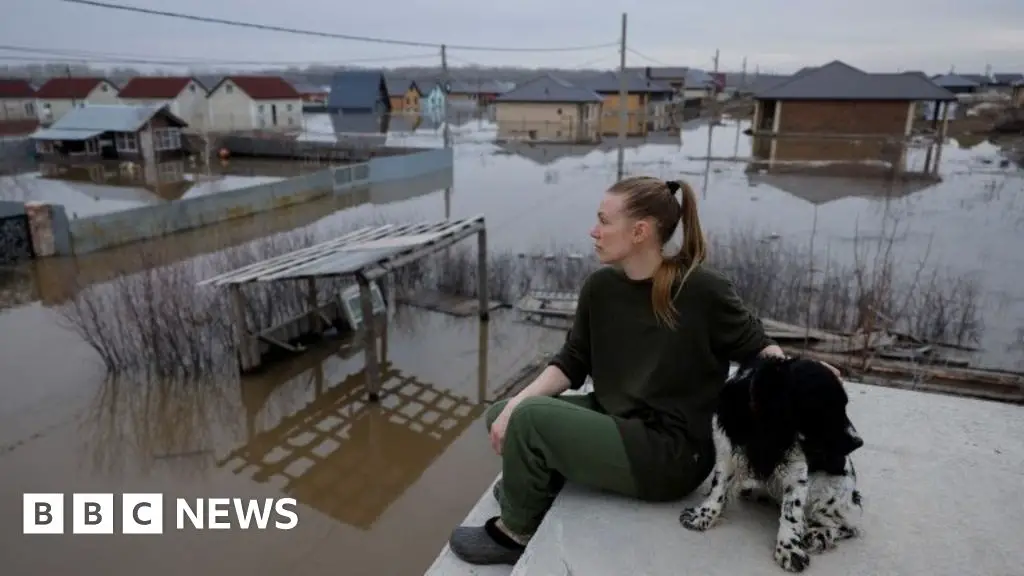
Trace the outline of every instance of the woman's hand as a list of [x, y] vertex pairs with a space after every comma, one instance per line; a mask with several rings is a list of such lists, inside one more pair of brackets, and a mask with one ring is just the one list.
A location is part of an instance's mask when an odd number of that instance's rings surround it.
[[514, 397], [508, 402], [499, 415], [492, 424], [490, 431], [490, 438], [491, 446], [498, 455], [502, 454], [503, 442], [510, 417], [520, 400], [518, 397]]

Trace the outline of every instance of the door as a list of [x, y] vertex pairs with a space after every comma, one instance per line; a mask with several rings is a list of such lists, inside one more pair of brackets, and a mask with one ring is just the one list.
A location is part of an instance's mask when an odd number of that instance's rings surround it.
[[277, 109], [276, 104], [272, 104], [271, 107], [272, 125], [275, 126], [277, 125]]

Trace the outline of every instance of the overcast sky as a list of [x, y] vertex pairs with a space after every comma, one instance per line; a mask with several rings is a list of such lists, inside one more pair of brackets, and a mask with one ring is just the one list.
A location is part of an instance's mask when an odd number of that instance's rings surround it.
[[[644, 57], [629, 52], [628, 66], [674, 65], [710, 68], [716, 48], [721, 50], [720, 67], [738, 71], [745, 56], [751, 70], [783, 72], [838, 59], [871, 71], [909, 70], [983, 72], [987, 63], [995, 71], [1024, 71], [1024, 0], [715, 0], [707, 3], [672, 0], [623, 1], [619, 0], [514, 0], [493, 3], [479, 0], [389, 0], [107, 0], [114, 3], [318, 31], [458, 45], [521, 47], [554, 47], [616, 43], [619, 38], [621, 12], [629, 11], [628, 46]], [[438, 50], [427, 47], [394, 46], [252, 30], [115, 11], [52, 0], [5, 0], [0, 26], [0, 44], [141, 58], [292, 63], [347, 63], [370, 58], [395, 58], [379, 65], [427, 65], [439, 62]], [[583, 51], [540, 53], [506, 53], [450, 49], [450, 64], [613, 67], [618, 64], [617, 46]], [[14, 53], [0, 49], [0, 55], [7, 59]]]

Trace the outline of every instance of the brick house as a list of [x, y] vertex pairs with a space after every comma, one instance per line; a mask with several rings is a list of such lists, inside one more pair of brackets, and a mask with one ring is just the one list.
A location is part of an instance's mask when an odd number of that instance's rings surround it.
[[599, 142], [601, 138], [601, 114], [603, 98], [591, 89], [577, 86], [548, 74], [521, 84], [495, 99], [495, 113], [499, 140], [526, 140], [571, 143]]
[[103, 78], [68, 77], [57, 77], [49, 80], [42, 85], [36, 93], [36, 108], [40, 122], [44, 125], [49, 125], [57, 121], [71, 109], [94, 104], [119, 104], [118, 89], [112, 82]]
[[773, 84], [754, 95], [755, 107], [752, 131], [754, 137], [754, 157], [769, 161], [849, 161], [880, 160], [895, 151], [902, 157], [920, 103], [932, 103], [936, 106], [945, 106], [956, 101], [956, 96], [919, 73], [867, 73], [837, 60], [820, 67], [805, 68], [779, 84]]
[[292, 84], [277, 76], [256, 76], [232, 75], [223, 77], [210, 91], [208, 97], [208, 130], [215, 132], [247, 131], [298, 132], [303, 128], [303, 104], [301, 95]]
[[135, 77], [128, 81], [117, 94], [122, 104], [133, 105], [167, 104], [171, 113], [185, 121], [192, 128], [198, 130], [204, 126], [207, 113], [207, 90], [199, 80], [192, 77], [183, 76], [179, 77]]
[[[646, 136], [649, 130], [659, 130], [667, 128], [670, 113], [669, 108], [675, 89], [666, 83], [648, 78], [638, 73], [626, 70], [627, 112], [627, 136]], [[618, 135], [620, 121], [620, 72], [609, 71], [594, 76], [580, 83], [603, 97], [601, 127], [601, 135]]]

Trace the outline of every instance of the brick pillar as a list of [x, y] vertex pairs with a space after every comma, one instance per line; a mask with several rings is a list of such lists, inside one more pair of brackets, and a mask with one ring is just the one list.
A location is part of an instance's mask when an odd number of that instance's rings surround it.
[[48, 257], [56, 254], [50, 205], [37, 202], [29, 202], [25, 204], [33, 250], [36, 258]]

